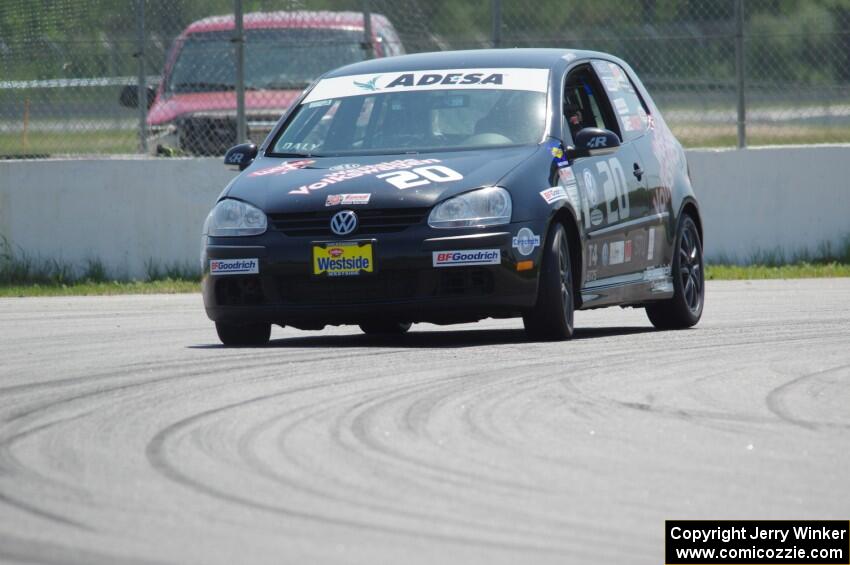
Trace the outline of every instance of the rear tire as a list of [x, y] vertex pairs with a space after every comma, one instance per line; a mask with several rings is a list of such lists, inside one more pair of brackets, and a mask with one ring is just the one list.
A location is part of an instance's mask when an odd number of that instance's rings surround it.
[[225, 346], [257, 346], [266, 344], [270, 340], [271, 324], [255, 323], [257, 324], [234, 324], [230, 323], [216, 322], [215, 324], [218, 337]]
[[645, 306], [648, 318], [655, 327], [661, 329], [684, 329], [694, 326], [700, 320], [704, 303], [704, 266], [699, 232], [693, 219], [685, 214], [680, 222], [676, 237], [675, 253], [672, 268], [674, 295], [671, 299]]
[[401, 335], [405, 333], [411, 328], [412, 324], [410, 323], [387, 321], [370, 321], [359, 324], [360, 329], [366, 334], [371, 335]]
[[550, 340], [564, 340], [572, 337], [574, 330], [574, 307], [573, 280], [570, 255], [566, 231], [561, 223], [555, 223], [550, 227], [543, 252], [537, 302], [533, 309], [522, 316], [526, 332], [531, 338]]

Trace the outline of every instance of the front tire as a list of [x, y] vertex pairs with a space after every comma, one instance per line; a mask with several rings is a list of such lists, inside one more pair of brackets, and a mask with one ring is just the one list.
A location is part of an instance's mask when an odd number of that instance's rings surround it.
[[531, 338], [550, 340], [565, 340], [572, 337], [574, 330], [574, 308], [573, 279], [568, 241], [565, 229], [560, 223], [554, 223], [550, 228], [542, 256], [542, 261], [537, 302], [533, 309], [523, 316], [523, 320], [526, 332]]
[[410, 323], [376, 320], [359, 324], [360, 329], [367, 335], [401, 335], [405, 333], [411, 328], [412, 324]]
[[672, 268], [674, 295], [671, 299], [659, 302], [646, 306], [647, 315], [654, 326], [660, 329], [684, 329], [694, 326], [700, 320], [704, 303], [704, 265], [699, 232], [693, 219], [686, 214], [681, 220], [677, 231], [675, 253]]
[[230, 323], [216, 322], [215, 325], [218, 336], [222, 343], [226, 346], [258, 346], [266, 344], [270, 340], [271, 324], [255, 323], [257, 324], [234, 324]]

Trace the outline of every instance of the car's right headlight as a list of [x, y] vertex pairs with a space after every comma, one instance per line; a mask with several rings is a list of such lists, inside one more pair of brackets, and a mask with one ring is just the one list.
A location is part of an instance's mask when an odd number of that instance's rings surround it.
[[259, 235], [267, 231], [267, 218], [265, 213], [256, 207], [241, 201], [230, 199], [226, 199], [217, 203], [208, 216], [204, 225], [204, 235], [219, 237], [248, 236]]
[[508, 191], [500, 187], [488, 187], [482, 189], [474, 190], [448, 199], [434, 207], [428, 218], [428, 225], [433, 228], [448, 228], [481, 227], [505, 224], [510, 223], [512, 210], [512, 200]]

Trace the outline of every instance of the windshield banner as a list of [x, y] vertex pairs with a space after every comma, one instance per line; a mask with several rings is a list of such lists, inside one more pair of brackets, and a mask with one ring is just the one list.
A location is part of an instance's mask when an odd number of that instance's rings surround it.
[[376, 93], [423, 90], [485, 89], [520, 90], [546, 93], [548, 87], [549, 69], [519, 68], [495, 68], [481, 69], [467, 68], [397, 72], [363, 75], [354, 75], [323, 79], [312, 89], [303, 102], [308, 103], [316, 101]]

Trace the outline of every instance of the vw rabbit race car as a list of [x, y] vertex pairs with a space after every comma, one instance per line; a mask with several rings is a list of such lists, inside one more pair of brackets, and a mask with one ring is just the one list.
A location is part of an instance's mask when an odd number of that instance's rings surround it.
[[224, 161], [243, 170], [226, 188], [205, 221], [202, 254], [204, 307], [224, 345], [246, 345], [267, 343], [272, 323], [313, 330], [329, 325], [356, 324], [366, 333], [400, 334], [416, 322], [444, 324], [469, 322], [488, 318], [522, 317], [527, 333], [537, 339], [568, 339], [574, 332], [574, 310], [613, 306], [643, 307], [656, 328], [686, 328], [698, 323], [704, 304], [702, 224], [683, 151], [641, 82], [627, 63], [604, 53], [550, 49], [519, 49], [428, 53], [359, 62], [325, 74], [303, 93], [259, 148], [249, 143], [233, 147]]

